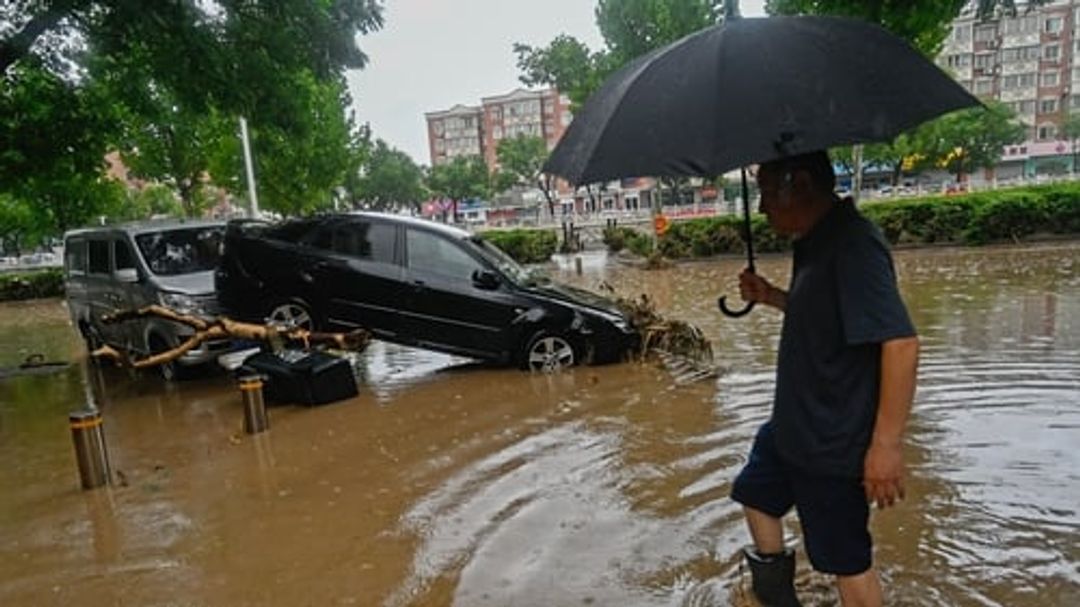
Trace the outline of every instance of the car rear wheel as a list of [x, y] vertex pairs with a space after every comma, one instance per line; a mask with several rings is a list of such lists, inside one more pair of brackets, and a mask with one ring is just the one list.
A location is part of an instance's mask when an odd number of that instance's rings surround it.
[[572, 343], [563, 336], [542, 331], [534, 335], [529, 341], [525, 350], [524, 365], [529, 371], [550, 373], [558, 371], [574, 366], [578, 361], [577, 353]]
[[316, 324], [311, 310], [305, 305], [299, 302], [293, 301], [285, 301], [277, 303], [273, 306], [267, 316], [269, 321], [275, 324], [287, 327], [297, 327], [311, 331], [315, 329]]

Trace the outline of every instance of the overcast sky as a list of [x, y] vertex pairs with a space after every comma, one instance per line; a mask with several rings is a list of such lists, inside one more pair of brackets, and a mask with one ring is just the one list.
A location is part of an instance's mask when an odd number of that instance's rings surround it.
[[[593, 0], [387, 0], [384, 13], [385, 27], [381, 31], [361, 38], [360, 46], [369, 56], [369, 64], [364, 70], [350, 74], [349, 82], [358, 121], [370, 123], [375, 136], [404, 151], [420, 164], [430, 164], [424, 113], [448, 109], [456, 104], [479, 105], [481, 97], [505, 94], [521, 85], [512, 47], [515, 41], [542, 47], [561, 33], [572, 35], [596, 51], [602, 47], [600, 35], [595, 25]], [[741, 11], [746, 16], [763, 15], [764, 0], [741, 0]]]

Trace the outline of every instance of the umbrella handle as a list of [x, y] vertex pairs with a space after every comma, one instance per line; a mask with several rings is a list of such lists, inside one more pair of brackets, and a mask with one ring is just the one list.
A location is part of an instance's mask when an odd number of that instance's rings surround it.
[[726, 302], [726, 296], [721, 296], [717, 302], [720, 309], [725, 315], [734, 318], [743, 316], [749, 313], [754, 307], [756, 302], [750, 301], [742, 310], [732, 310], [727, 307]]
[[[741, 176], [742, 196], [744, 211], [744, 224], [746, 248], [748, 261], [748, 269], [751, 273], [755, 272], [753, 244], [749, 205], [749, 197], [746, 170], [744, 166], [741, 171]], [[748, 302], [746, 306], [740, 310], [732, 310], [728, 308], [725, 301], [727, 296], [721, 296], [717, 302], [720, 309], [726, 316], [735, 318], [743, 316], [749, 313], [754, 307], [756, 302]]]

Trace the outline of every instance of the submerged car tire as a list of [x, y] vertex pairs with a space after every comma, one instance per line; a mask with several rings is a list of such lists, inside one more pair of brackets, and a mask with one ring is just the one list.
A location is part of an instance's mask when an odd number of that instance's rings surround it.
[[546, 331], [539, 331], [529, 339], [523, 351], [522, 360], [522, 367], [528, 371], [549, 373], [559, 371], [574, 366], [580, 362], [579, 350], [566, 336]]
[[265, 317], [271, 322], [291, 327], [295, 326], [312, 332], [318, 328], [316, 317], [309, 305], [300, 301], [294, 300], [280, 300], [271, 305]]
[[79, 331], [85, 343], [88, 353], [91, 353], [100, 348], [104, 343], [103, 339], [99, 336], [94, 328], [86, 322], [79, 322]]
[[[169, 382], [174, 382], [186, 378], [191, 372], [177, 361], [172, 361], [157, 366], [155, 370], [162, 380]], [[166, 339], [160, 335], [153, 333], [148, 338], [147, 343], [149, 354], [154, 355], [166, 351], [172, 348]]]

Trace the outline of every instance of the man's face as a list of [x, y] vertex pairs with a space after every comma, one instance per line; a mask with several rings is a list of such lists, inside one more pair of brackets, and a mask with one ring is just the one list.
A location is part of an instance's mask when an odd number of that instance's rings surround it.
[[799, 232], [801, 215], [799, 197], [795, 176], [778, 170], [771, 170], [767, 167], [763, 167], [758, 171], [757, 180], [761, 195], [761, 209], [766, 215], [770, 225], [778, 234], [786, 236], [794, 236]]

